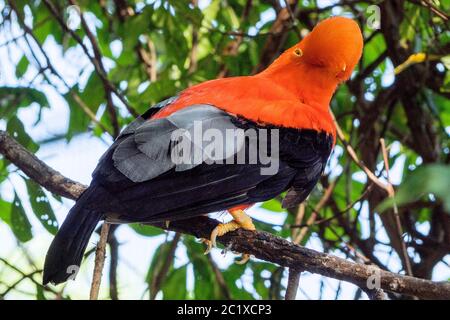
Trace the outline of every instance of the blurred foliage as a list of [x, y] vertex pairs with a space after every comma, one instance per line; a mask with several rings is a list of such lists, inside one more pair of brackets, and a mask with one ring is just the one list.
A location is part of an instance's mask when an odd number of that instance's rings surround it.
[[[348, 140], [356, 149], [365, 163], [379, 175], [385, 175], [378, 140], [382, 136], [391, 145], [390, 160], [401, 179], [407, 177], [398, 189], [397, 202], [406, 221], [404, 228], [409, 237], [410, 248], [424, 261], [429, 258], [417, 239], [425, 246], [437, 241], [434, 234], [417, 232], [416, 226], [423, 224], [448, 223], [448, 215], [440, 216], [442, 210], [450, 211], [449, 161], [450, 103], [450, 51], [448, 23], [439, 13], [450, 13], [450, 2], [430, 1], [432, 8], [418, 1], [395, 1], [398, 8], [384, 1], [332, 1], [325, 6], [319, 1], [291, 1], [295, 24], [285, 13], [284, 1], [244, 0], [163, 0], [153, 1], [127, 0], [79, 1], [20, 0], [10, 1], [0, 0], [0, 46], [9, 49], [15, 85], [0, 85], [0, 116], [8, 132], [29, 150], [36, 152], [42, 144], [62, 139], [68, 141], [78, 134], [89, 132], [95, 137], [108, 141], [137, 114], [145, 112], [149, 107], [193, 84], [223, 76], [249, 75], [259, 69], [265, 55], [272, 49], [271, 61], [281, 51], [297, 42], [317, 21], [335, 14], [357, 17], [363, 29], [366, 43], [362, 60], [352, 80], [338, 89], [332, 102], [332, 109]], [[390, 203], [382, 204], [386, 211], [375, 218], [375, 208], [382, 200], [375, 200], [361, 171], [338, 146], [322, 182], [311, 195], [301, 221], [296, 211], [285, 213], [278, 198], [268, 201], [261, 206], [275, 215], [286, 214], [285, 222], [278, 226], [257, 221], [257, 227], [283, 237], [293, 237], [299, 233], [289, 225], [304, 224], [315, 214], [314, 209], [330, 182], [337, 179], [332, 198], [320, 211], [317, 221], [326, 220], [310, 227], [299, 243], [306, 245], [311, 236], [320, 241], [325, 251], [354, 256], [346, 244], [350, 243], [375, 263], [387, 268], [377, 257], [376, 243], [395, 256], [395, 247], [392, 234], [380, 241], [374, 225], [387, 227]], [[159, 288], [164, 299], [279, 298], [285, 289], [281, 281], [285, 275], [277, 266], [261, 261], [252, 261], [245, 266], [233, 265], [224, 270], [218, 269], [211, 257], [203, 256], [204, 246], [186, 235], [177, 245], [186, 250], [190, 263], [175, 267], [174, 261], [165, 271], [164, 280]], [[24, 200], [13, 191], [13, 197], [0, 198], [0, 219], [10, 227], [20, 244], [34, 238], [29, 218], [32, 213], [25, 210], [22, 203], [27, 202], [43, 227], [53, 235], [58, 228], [49, 198], [55, 197], [24, 176], [17, 177], [16, 169], [4, 159], [0, 159], [0, 183], [12, 185], [9, 176], [24, 180], [29, 198]], [[28, 134], [21, 115], [24, 108], [36, 110], [35, 125], [42, 125], [41, 115], [51, 99], [43, 91], [50, 86], [68, 106], [70, 117], [65, 131], [44, 141], [36, 141]], [[150, 284], [171, 254], [170, 241], [161, 244], [154, 254], [145, 281]], [[397, 77], [392, 73], [395, 66], [417, 51], [427, 53], [431, 58], [419, 65], [410, 67]], [[374, 29], [369, 22], [369, 5], [381, 5], [382, 29]], [[129, 226], [139, 235], [153, 238], [164, 233], [159, 229], [134, 224]], [[35, 298], [42, 299], [55, 297], [54, 291], [36, 285]], [[418, 85], [412, 94], [404, 88], [402, 77], [413, 79]], [[433, 268], [446, 254], [445, 249], [430, 265], [420, 276], [429, 277]], [[395, 8], [402, 15], [391, 34], [392, 12]], [[191, 267], [194, 275], [193, 290], [187, 289], [186, 280]], [[245, 272], [253, 278], [250, 288], [242, 284]], [[415, 135], [419, 129], [430, 135], [419, 141]], [[361, 243], [363, 223], [371, 232]], [[281, 23], [283, 27], [278, 35], [273, 25]], [[79, 73], [67, 75], [65, 65]], [[364, 204], [372, 212], [362, 217]], [[413, 264], [417, 274], [421, 269], [420, 263]], [[111, 117], [111, 108], [115, 110], [116, 120]], [[82, 12], [86, 25], [80, 19], [78, 12]], [[412, 110], [425, 117], [411, 115]], [[96, 50], [102, 57], [100, 61], [96, 56]], [[444, 239], [450, 239], [447, 229]]]
[[395, 201], [397, 205], [401, 205], [411, 203], [425, 196], [434, 197], [434, 196], [438, 198], [442, 201], [446, 211], [450, 213], [450, 167], [443, 165], [427, 165], [419, 168], [411, 173], [404, 181], [396, 194], [395, 200], [387, 200], [379, 206], [381, 210], [391, 207]]

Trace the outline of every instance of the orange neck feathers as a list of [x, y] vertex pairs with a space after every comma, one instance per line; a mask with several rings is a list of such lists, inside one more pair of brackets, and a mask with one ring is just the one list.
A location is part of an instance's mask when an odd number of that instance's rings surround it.
[[268, 68], [256, 76], [268, 79], [281, 86], [294, 95], [302, 103], [328, 110], [332, 96], [336, 89], [338, 84], [337, 80], [327, 76], [320, 68], [302, 63], [294, 65], [278, 65], [275, 63]]
[[263, 125], [268, 124], [290, 128], [309, 129], [326, 132], [335, 135], [335, 129], [327, 103], [322, 104], [318, 101], [329, 101], [330, 97], [323, 98], [323, 92], [315, 92], [322, 98], [308, 100], [309, 96], [307, 94], [299, 96], [296, 90], [296, 86], [286, 86], [282, 83], [261, 74], [256, 76], [228, 78], [208, 81], [192, 87], [182, 92], [177, 100], [157, 113], [153, 118], [163, 118], [182, 108], [195, 104], [211, 104], [231, 114], [240, 116]]
[[232, 114], [239, 115], [256, 122], [300, 129], [310, 129], [327, 132], [335, 136], [335, 127], [329, 111], [330, 100], [338, 85], [349, 78], [362, 53], [363, 41], [361, 32], [357, 24], [353, 20], [341, 17], [333, 17], [325, 20], [318, 24], [311, 33], [299, 43], [287, 50], [264, 71], [253, 76], [220, 79], [205, 82], [187, 89], [180, 94], [179, 99], [156, 114], [153, 118], [162, 118], [178, 110], [193, 104], [211, 104]]

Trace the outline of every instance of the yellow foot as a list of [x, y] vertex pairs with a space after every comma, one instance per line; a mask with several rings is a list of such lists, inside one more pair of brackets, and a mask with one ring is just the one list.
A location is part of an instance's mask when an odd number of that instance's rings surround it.
[[200, 243], [206, 244], [207, 248], [204, 253], [204, 255], [207, 255], [210, 251], [212, 247], [211, 241], [208, 239], [204, 238], [200, 238]]
[[246, 263], [250, 260], [250, 255], [245, 253], [243, 253], [241, 257], [241, 260], [236, 261], [235, 263], [241, 265], [245, 264]]
[[[227, 233], [241, 228], [248, 230], [254, 231], [256, 229], [250, 217], [246, 215], [243, 210], [233, 210], [228, 212], [233, 216], [234, 219], [228, 223], [220, 224], [211, 232], [210, 240], [202, 239], [202, 242], [206, 243], [208, 246], [204, 254], [208, 254], [211, 251], [212, 247], [216, 247], [216, 239], [218, 236], [222, 236]], [[249, 259], [249, 254], [243, 254], [242, 259], [236, 263], [242, 264], [246, 263]]]

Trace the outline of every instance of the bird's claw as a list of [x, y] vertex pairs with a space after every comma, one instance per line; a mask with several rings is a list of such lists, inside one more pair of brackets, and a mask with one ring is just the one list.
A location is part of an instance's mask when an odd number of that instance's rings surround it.
[[[204, 254], [210, 253], [212, 248], [215, 248], [217, 245], [216, 241], [218, 237], [222, 236], [227, 233], [241, 228], [252, 231], [256, 230], [251, 218], [245, 214], [243, 210], [234, 210], [229, 213], [233, 216], [234, 220], [226, 223], [221, 223], [217, 225], [211, 233], [211, 235], [209, 239], [200, 238], [200, 242], [205, 243], [207, 247]], [[250, 255], [246, 253], [242, 254], [242, 259], [236, 262], [238, 264], [244, 264], [250, 259]]]
[[250, 259], [250, 254], [244, 253], [243, 253], [241, 257], [241, 260], [236, 261], [235, 263], [239, 265], [243, 265], [247, 263]]
[[204, 253], [205, 255], [209, 253], [213, 247], [217, 247], [217, 243], [216, 240], [218, 236], [221, 236], [231, 231], [233, 231], [241, 227], [237, 222], [233, 221], [226, 223], [217, 225], [213, 230], [211, 234], [210, 239], [201, 239], [201, 242], [206, 244], [207, 245], [207, 249]]
[[206, 255], [210, 252], [212, 248], [212, 244], [211, 240], [203, 238], [202, 239], [201, 237], [200, 242], [206, 244], [207, 247], [204, 253], [204, 255]]
[[[227, 233], [241, 228], [252, 231], [256, 230], [256, 229], [250, 217], [249, 217], [241, 210], [237, 210], [229, 213], [233, 216], [234, 220], [227, 223], [222, 223], [217, 225], [213, 230], [210, 236], [210, 239], [201, 239], [200, 241], [206, 244], [207, 248], [204, 254], [209, 254], [212, 248], [217, 246], [216, 241], [217, 237], [223, 236]], [[236, 262], [238, 264], [245, 264], [249, 260], [250, 256], [249, 254], [243, 254], [242, 259]]]

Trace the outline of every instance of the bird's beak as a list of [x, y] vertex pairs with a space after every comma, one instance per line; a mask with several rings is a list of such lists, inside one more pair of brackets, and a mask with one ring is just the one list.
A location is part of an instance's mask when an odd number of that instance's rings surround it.
[[345, 62], [341, 64], [341, 65], [337, 70], [336, 78], [341, 81], [345, 81], [348, 76], [347, 73], [347, 66]]

